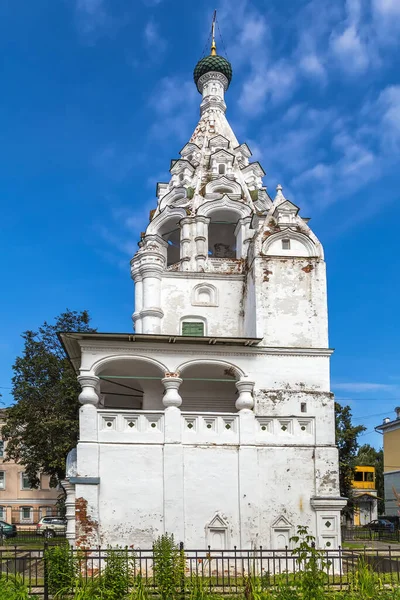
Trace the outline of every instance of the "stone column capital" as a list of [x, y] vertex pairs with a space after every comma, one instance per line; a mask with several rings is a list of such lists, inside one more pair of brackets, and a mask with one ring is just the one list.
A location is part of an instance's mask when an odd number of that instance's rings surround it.
[[165, 408], [171, 408], [169, 407], [179, 408], [182, 403], [182, 399], [179, 393], [179, 388], [183, 380], [177, 374], [173, 373], [166, 373], [164, 378], [161, 381], [165, 389], [165, 393], [162, 400]]
[[82, 388], [82, 391], [79, 396], [79, 402], [84, 405], [89, 404], [96, 406], [98, 403], [99, 398], [96, 389], [100, 385], [100, 380], [98, 376], [92, 375], [79, 375], [77, 378]]

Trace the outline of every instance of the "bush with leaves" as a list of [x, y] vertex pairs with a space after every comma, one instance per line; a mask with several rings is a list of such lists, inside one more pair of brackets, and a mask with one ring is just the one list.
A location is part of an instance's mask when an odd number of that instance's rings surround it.
[[183, 552], [175, 542], [173, 535], [165, 534], [157, 538], [153, 546], [153, 561], [154, 577], [158, 592], [161, 600], [176, 600], [179, 596], [185, 583], [184, 578], [185, 560]]
[[68, 545], [52, 546], [45, 551], [45, 556], [49, 593], [55, 597], [61, 597], [73, 592], [77, 576], [78, 575], [76, 558], [72, 549]]

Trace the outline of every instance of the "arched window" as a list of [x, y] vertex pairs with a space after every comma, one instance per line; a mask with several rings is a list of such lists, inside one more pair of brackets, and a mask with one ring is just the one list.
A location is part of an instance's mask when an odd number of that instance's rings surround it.
[[181, 228], [177, 227], [163, 234], [162, 237], [168, 244], [167, 253], [167, 266], [170, 266], [180, 261], [180, 229]]
[[195, 286], [192, 292], [192, 305], [207, 306], [218, 306], [218, 297], [217, 288], [210, 284], [202, 283]]
[[221, 163], [218, 166], [218, 173], [222, 175], [226, 174], [225, 173], [225, 164]]
[[238, 217], [229, 211], [221, 210], [212, 214], [208, 229], [208, 242], [209, 246], [208, 253], [211, 258], [236, 258], [236, 240], [235, 231], [238, 219]]

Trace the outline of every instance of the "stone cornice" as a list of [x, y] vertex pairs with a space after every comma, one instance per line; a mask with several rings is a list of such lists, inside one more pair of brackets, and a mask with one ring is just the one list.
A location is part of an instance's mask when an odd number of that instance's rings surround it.
[[193, 279], [206, 280], [213, 279], [226, 281], [227, 279], [232, 280], [245, 281], [245, 275], [241, 274], [228, 274], [221, 272], [205, 272], [173, 271], [165, 271], [162, 275], [163, 279], [164, 277], [171, 278], [180, 277], [184, 279]]
[[[212, 345], [204, 349], [200, 350], [198, 345], [193, 343], [193, 348], [189, 348], [192, 344], [187, 344], [177, 347], [171, 344], [161, 346], [158, 344], [153, 344], [139, 341], [123, 343], [119, 342], [116, 346], [110, 345], [109, 343], [100, 341], [95, 345], [91, 342], [80, 341], [82, 352], [107, 352], [111, 355], [122, 352], [134, 355], [140, 348], [140, 352], [176, 354], [197, 355], [218, 355], [222, 354], [228, 356], [262, 356], [269, 355], [278, 356], [317, 357], [325, 358], [330, 356], [333, 351], [329, 349], [293, 349], [285, 348], [255, 347], [251, 348], [246, 346], [242, 351], [238, 345], [233, 352], [229, 350], [234, 346], [220, 346]], [[181, 337], [170, 335], [171, 339]]]

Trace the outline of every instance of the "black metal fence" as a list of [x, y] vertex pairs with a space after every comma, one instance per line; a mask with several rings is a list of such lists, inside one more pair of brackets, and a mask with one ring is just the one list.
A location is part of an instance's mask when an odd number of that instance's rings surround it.
[[[262, 548], [243, 550], [235, 548], [231, 550], [196, 550], [184, 549], [181, 543], [181, 550], [185, 565], [185, 576], [181, 591], [184, 597], [186, 588], [194, 579], [201, 578], [203, 585], [211, 592], [228, 595], [242, 594], [245, 587], [246, 577], [250, 575], [256, 578], [262, 587], [276, 586], [279, 582], [295, 583], [301, 569], [296, 552], [288, 549], [282, 550], [271, 550]], [[367, 563], [376, 572], [381, 574], [384, 582], [394, 585], [400, 585], [400, 550], [388, 549], [370, 550], [341, 549], [324, 551], [320, 563], [326, 575], [326, 583], [338, 589], [346, 588], [361, 560]], [[0, 550], [0, 576], [6, 577], [18, 573], [32, 594], [47, 600], [49, 596], [47, 577], [48, 567], [46, 549], [50, 546], [46, 542], [44, 547], [36, 550], [31, 549], [11, 548]], [[103, 574], [110, 553], [122, 551], [98, 548], [79, 550], [70, 549], [71, 554], [77, 557], [81, 575], [84, 580], [91, 580]], [[134, 577], [141, 576], [142, 582], [156, 594], [157, 589], [153, 566], [154, 562], [153, 550], [127, 548], [123, 551]]]
[[[22, 505], [20, 507], [14, 508], [8, 514], [8, 519], [11, 514], [11, 523], [19, 526], [20, 527], [31, 527], [39, 522], [42, 517], [60, 517], [60, 511], [56, 506], [42, 507], [39, 508]], [[4, 514], [4, 520], [6, 520], [6, 514]]]
[[391, 531], [387, 529], [379, 529], [375, 531], [371, 529], [362, 527], [353, 527], [351, 528], [342, 528], [342, 542], [353, 541], [358, 541], [371, 542], [377, 541], [389, 544], [394, 542], [399, 544], [400, 540], [400, 531], [398, 528]]

